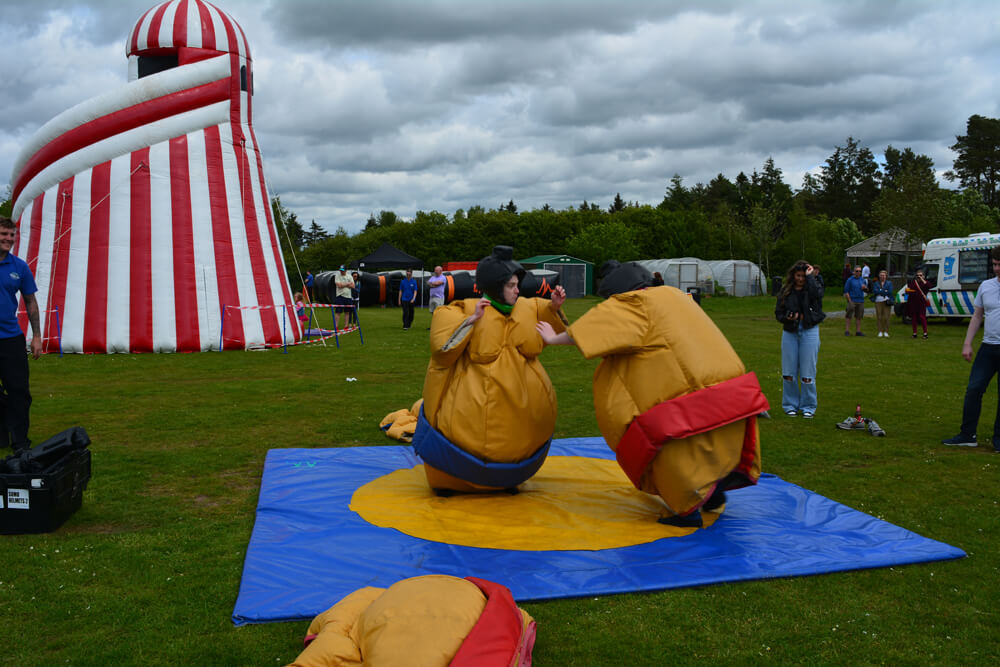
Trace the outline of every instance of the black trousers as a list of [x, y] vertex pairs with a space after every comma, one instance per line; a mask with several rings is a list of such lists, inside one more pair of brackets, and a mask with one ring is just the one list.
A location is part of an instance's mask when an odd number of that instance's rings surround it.
[[414, 317], [414, 304], [411, 302], [405, 301], [401, 303], [403, 320], [403, 328], [408, 329], [412, 324]]
[[28, 438], [29, 422], [29, 411], [32, 399], [29, 388], [29, 372], [25, 337], [21, 335], [14, 337], [0, 339], [0, 384], [2, 388], [0, 395], [0, 448], [12, 445], [15, 451], [31, 446]]

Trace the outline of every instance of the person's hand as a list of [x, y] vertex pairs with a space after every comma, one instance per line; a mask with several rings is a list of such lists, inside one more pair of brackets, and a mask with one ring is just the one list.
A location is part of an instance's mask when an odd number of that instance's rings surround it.
[[814, 272], [814, 266], [810, 265], [807, 264], [806, 275], [808, 276], [813, 274]]
[[30, 343], [30, 348], [33, 359], [38, 359], [42, 352], [42, 343], [41, 338], [37, 336], [33, 336]]
[[536, 324], [536, 329], [546, 344], [552, 344], [556, 334], [553, 327], [547, 322], [541, 321]]
[[973, 355], [972, 344], [967, 342], [963, 344], [962, 353], [963, 358], [967, 361], [972, 361]]
[[468, 318], [468, 323], [473, 324], [481, 318], [485, 310], [490, 304], [489, 298], [483, 297], [477, 303], [473, 315]]
[[566, 293], [564, 288], [560, 285], [555, 287], [552, 293], [550, 301], [551, 301], [551, 306], [553, 310], [558, 310], [562, 306], [566, 299]]

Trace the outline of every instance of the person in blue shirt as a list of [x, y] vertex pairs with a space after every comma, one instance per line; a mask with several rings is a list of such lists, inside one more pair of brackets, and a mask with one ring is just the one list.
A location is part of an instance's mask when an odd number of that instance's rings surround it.
[[417, 282], [412, 276], [412, 269], [407, 269], [405, 278], [400, 281], [398, 303], [402, 307], [403, 329], [406, 330], [410, 329], [414, 318], [414, 306], [418, 290]]
[[844, 294], [846, 301], [845, 324], [845, 336], [850, 336], [850, 322], [853, 316], [855, 322], [855, 336], [864, 336], [861, 330], [861, 321], [864, 315], [864, 306], [866, 286], [862, 276], [862, 266], [856, 266], [851, 277], [846, 280], [844, 286]]
[[0, 447], [12, 446], [15, 454], [31, 447], [28, 437], [29, 423], [29, 412], [32, 399], [29, 388], [29, 373], [26, 351], [26, 341], [17, 319], [18, 291], [24, 301], [32, 333], [30, 348], [33, 358], [37, 359], [42, 351], [42, 338], [40, 333], [39, 310], [35, 295], [37, 287], [30, 269], [25, 262], [10, 252], [16, 237], [16, 227], [11, 219], [4, 217], [0, 219], [0, 386]]
[[306, 299], [311, 302], [312, 300], [312, 290], [314, 283], [314, 275], [307, 269], [303, 284], [303, 289]]

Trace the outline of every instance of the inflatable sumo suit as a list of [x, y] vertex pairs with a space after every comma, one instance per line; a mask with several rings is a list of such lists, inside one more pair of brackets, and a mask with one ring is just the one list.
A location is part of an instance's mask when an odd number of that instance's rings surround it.
[[754, 373], [749, 373], [721, 331], [691, 298], [673, 287], [661, 286], [643, 289], [651, 284], [651, 275], [638, 264], [612, 262], [601, 268], [606, 274], [598, 293], [609, 298], [588, 311], [568, 328], [569, 334], [586, 358], [604, 357], [593, 378], [594, 405], [600, 430], [624, 471], [638, 489], [661, 497], [668, 508], [664, 518], [694, 514], [715, 492], [755, 484], [760, 476], [759, 432], [755, 416], [769, 407]]
[[343, 666], [350, 667], [408, 666], [501, 667], [530, 665], [536, 626], [531, 616], [517, 607], [508, 589], [502, 585], [472, 577], [464, 579], [442, 575], [430, 575], [401, 580], [387, 589], [368, 587], [357, 590], [315, 618], [309, 626], [305, 648], [292, 665], [299, 667]]
[[[437, 308], [433, 315], [430, 339], [432, 352], [423, 389], [424, 403], [413, 439], [414, 449], [424, 461], [428, 482], [433, 489], [468, 492], [512, 489], [535, 474], [546, 458], [556, 420], [557, 409], [556, 396], [548, 375], [537, 358], [546, 345], [534, 327], [540, 321], [547, 321], [558, 333], [566, 330], [562, 311], [554, 311], [548, 298], [518, 298], [508, 314], [495, 307], [487, 307], [480, 320], [469, 326], [465, 320], [474, 313], [479, 299], [469, 298]], [[477, 285], [492, 301], [503, 303], [503, 284], [513, 276], [523, 277], [525, 271], [512, 257], [512, 248], [498, 245], [491, 255], [478, 263], [476, 275]]]

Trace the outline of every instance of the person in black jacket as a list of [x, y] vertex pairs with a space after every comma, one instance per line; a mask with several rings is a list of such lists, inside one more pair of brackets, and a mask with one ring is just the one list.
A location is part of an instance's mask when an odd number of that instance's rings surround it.
[[813, 418], [817, 407], [816, 373], [820, 339], [818, 325], [826, 318], [822, 308], [823, 286], [816, 280], [814, 267], [801, 259], [790, 267], [777, 297], [775, 315], [783, 328], [781, 347], [783, 385], [782, 408], [787, 415], [794, 416], [800, 412], [804, 418]]

